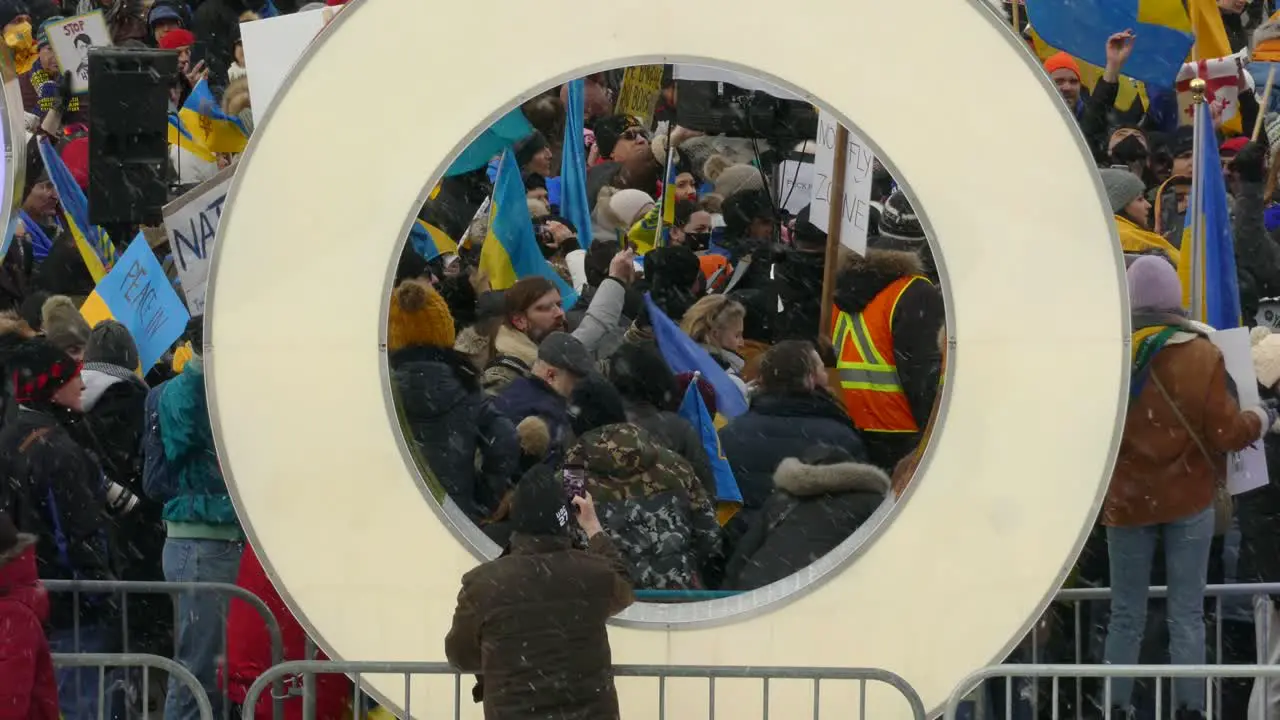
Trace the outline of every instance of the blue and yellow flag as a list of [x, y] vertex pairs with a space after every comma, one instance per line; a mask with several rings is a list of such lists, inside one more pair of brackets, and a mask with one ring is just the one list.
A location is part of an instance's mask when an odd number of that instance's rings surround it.
[[462, 152], [445, 173], [446, 177], [468, 173], [484, 167], [495, 157], [518, 141], [532, 134], [533, 128], [519, 106], [501, 118], [488, 128]]
[[717, 415], [732, 419], [746, 412], [748, 408], [747, 402], [740, 389], [707, 351], [695, 342], [668, 317], [653, 301], [650, 294], [646, 293], [645, 303], [650, 322], [659, 350], [670, 369], [676, 373], [694, 372], [710, 382], [716, 393]]
[[200, 80], [192, 90], [178, 115], [182, 127], [186, 129], [194, 142], [210, 151], [217, 153], [239, 153], [243, 151], [248, 141], [249, 131], [240, 119], [226, 114], [221, 108], [206, 80]]
[[[580, 78], [568, 83], [565, 127], [562, 153], [561, 182], [559, 203], [561, 215], [575, 226], [580, 247], [585, 250], [590, 247], [593, 240], [593, 233], [589, 199], [587, 191], [584, 134], [584, 80]], [[556, 204], [555, 199], [551, 199], [551, 204]]]
[[192, 155], [206, 162], [212, 163], [216, 161], [214, 153], [198, 142], [184, 126], [178, 115], [170, 114], [168, 118], [168, 143], [188, 152]]
[[1191, 19], [1180, 0], [1036, 0], [1026, 5], [1030, 23], [1044, 42], [1098, 67], [1105, 67], [1107, 39], [1113, 34], [1132, 28], [1139, 39], [1134, 45], [1132, 54], [1124, 66], [1124, 74], [1154, 88], [1172, 87], [1178, 71], [1186, 60], [1194, 42]]
[[409, 241], [415, 252], [428, 261], [432, 260], [445, 253], [457, 253], [457, 243], [441, 229], [420, 219], [416, 219], [410, 230]]
[[678, 411], [679, 415], [689, 422], [696, 430], [709, 459], [714, 477], [716, 490], [717, 516], [723, 527], [743, 505], [743, 498], [738, 484], [730, 466], [721, 448], [716, 425], [713, 420], [698, 388], [697, 380], [700, 376], [695, 374], [694, 381], [690, 383]]
[[59, 199], [68, 231], [72, 234], [79, 252], [95, 282], [100, 282], [113, 267], [116, 259], [115, 248], [107, 233], [101, 227], [90, 224], [88, 217], [88, 204], [83, 192], [51, 143], [48, 138], [40, 138], [39, 145], [41, 158]]
[[487, 274], [491, 290], [505, 290], [522, 278], [540, 275], [551, 281], [560, 291], [563, 307], [570, 308], [576, 303], [578, 295], [555, 270], [544, 257], [536, 239], [528, 209], [525, 190], [517, 160], [509, 146], [502, 155], [490, 204], [488, 229], [480, 257], [480, 268]]
[[677, 201], [676, 192], [676, 181], [678, 170], [675, 160], [675, 148], [668, 140], [668, 152], [661, 204], [662, 220], [662, 230], [655, 239], [657, 247], [665, 247], [669, 245], [671, 227], [675, 224], [675, 210]]
[[[1196, 132], [1200, 133], [1200, 152], [1193, 168], [1193, 190], [1201, 197], [1200, 243], [1193, 243], [1191, 233], [1194, 202], [1189, 206], [1180, 250], [1179, 273], [1183, 288], [1183, 305], [1191, 309], [1191, 317], [1219, 330], [1240, 327], [1242, 315], [1227, 194], [1209, 103], [1202, 103], [1197, 107]], [[1191, 308], [1192, 280], [1198, 277], [1202, 289], [1200, 308]]]

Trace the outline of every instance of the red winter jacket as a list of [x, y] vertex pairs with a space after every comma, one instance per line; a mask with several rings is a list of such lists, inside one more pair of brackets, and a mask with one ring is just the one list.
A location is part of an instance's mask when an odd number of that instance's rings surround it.
[[[229, 608], [226, 665], [222, 679], [232, 702], [243, 705], [250, 685], [272, 665], [270, 636], [258, 610], [245, 601], [233, 598]], [[237, 585], [261, 598], [277, 620], [282, 631], [284, 661], [305, 660], [307, 636], [271, 583], [251, 546], [246, 545], [240, 563]], [[338, 720], [348, 715], [353, 689], [349, 680], [344, 675], [327, 674], [316, 676], [317, 693], [316, 720]], [[269, 688], [260, 695], [255, 711], [257, 720], [272, 720], [271, 692]], [[299, 694], [284, 702], [285, 720], [302, 720], [302, 700]], [[317, 652], [317, 660], [327, 660], [323, 653]], [[286, 677], [286, 689], [291, 685]]]
[[49, 616], [49, 604], [47, 592], [38, 578], [34, 536], [19, 534], [19, 543], [13, 550], [0, 555], [0, 720], [59, 720], [59, 710], [57, 690], [49, 646], [42, 626]]

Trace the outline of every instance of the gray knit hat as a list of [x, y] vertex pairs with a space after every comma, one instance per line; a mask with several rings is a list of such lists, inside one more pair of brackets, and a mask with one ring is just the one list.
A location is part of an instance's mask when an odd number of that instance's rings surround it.
[[41, 309], [43, 332], [50, 343], [67, 353], [82, 352], [87, 343], [90, 330], [89, 326], [72, 300], [64, 295], [54, 295], [47, 299]]
[[1100, 173], [1112, 211], [1117, 214], [1123, 211], [1128, 204], [1144, 193], [1145, 185], [1141, 179], [1127, 170], [1112, 168], [1100, 169]]
[[129, 330], [122, 324], [115, 320], [107, 319], [99, 322], [90, 332], [84, 358], [86, 363], [102, 363], [114, 365], [130, 370], [136, 369], [140, 365], [139, 352]]

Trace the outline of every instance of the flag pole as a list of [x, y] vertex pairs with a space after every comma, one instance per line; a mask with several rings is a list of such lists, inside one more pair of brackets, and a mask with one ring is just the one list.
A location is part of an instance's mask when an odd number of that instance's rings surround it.
[[667, 159], [664, 167], [662, 196], [658, 199], [659, 213], [655, 231], [653, 247], [665, 247], [666, 243], [662, 242], [662, 234], [664, 230], [663, 224], [665, 212], [667, 193], [673, 190], [669, 187], [671, 183], [669, 182], [674, 152], [674, 147], [670, 130], [667, 136]]
[[1205, 256], [1203, 233], [1203, 155], [1205, 151], [1202, 141], [1203, 106], [1205, 90], [1205, 81], [1198, 77], [1190, 81], [1193, 107], [1193, 163], [1190, 213], [1191, 221], [1190, 286], [1190, 315], [1192, 319], [1203, 322], [1205, 318], [1203, 277]]
[[849, 130], [837, 121], [833, 169], [830, 190], [830, 199], [828, 219], [828, 238], [825, 253], [820, 318], [818, 337], [825, 337], [830, 334], [839, 246], [843, 213], [844, 192], [848, 152]]

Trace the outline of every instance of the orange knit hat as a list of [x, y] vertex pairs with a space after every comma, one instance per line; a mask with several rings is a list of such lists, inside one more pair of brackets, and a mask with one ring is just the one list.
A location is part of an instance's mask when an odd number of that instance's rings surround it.
[[417, 345], [451, 349], [455, 342], [455, 327], [448, 305], [430, 283], [423, 280], [413, 279], [404, 281], [393, 291], [390, 306], [388, 326], [388, 350], [393, 352], [409, 346]]
[[1058, 70], [1068, 70], [1075, 74], [1078, 80], [1081, 76], [1081, 72], [1077, 61], [1071, 56], [1065, 52], [1058, 52], [1044, 61], [1044, 68], [1049, 75]]

